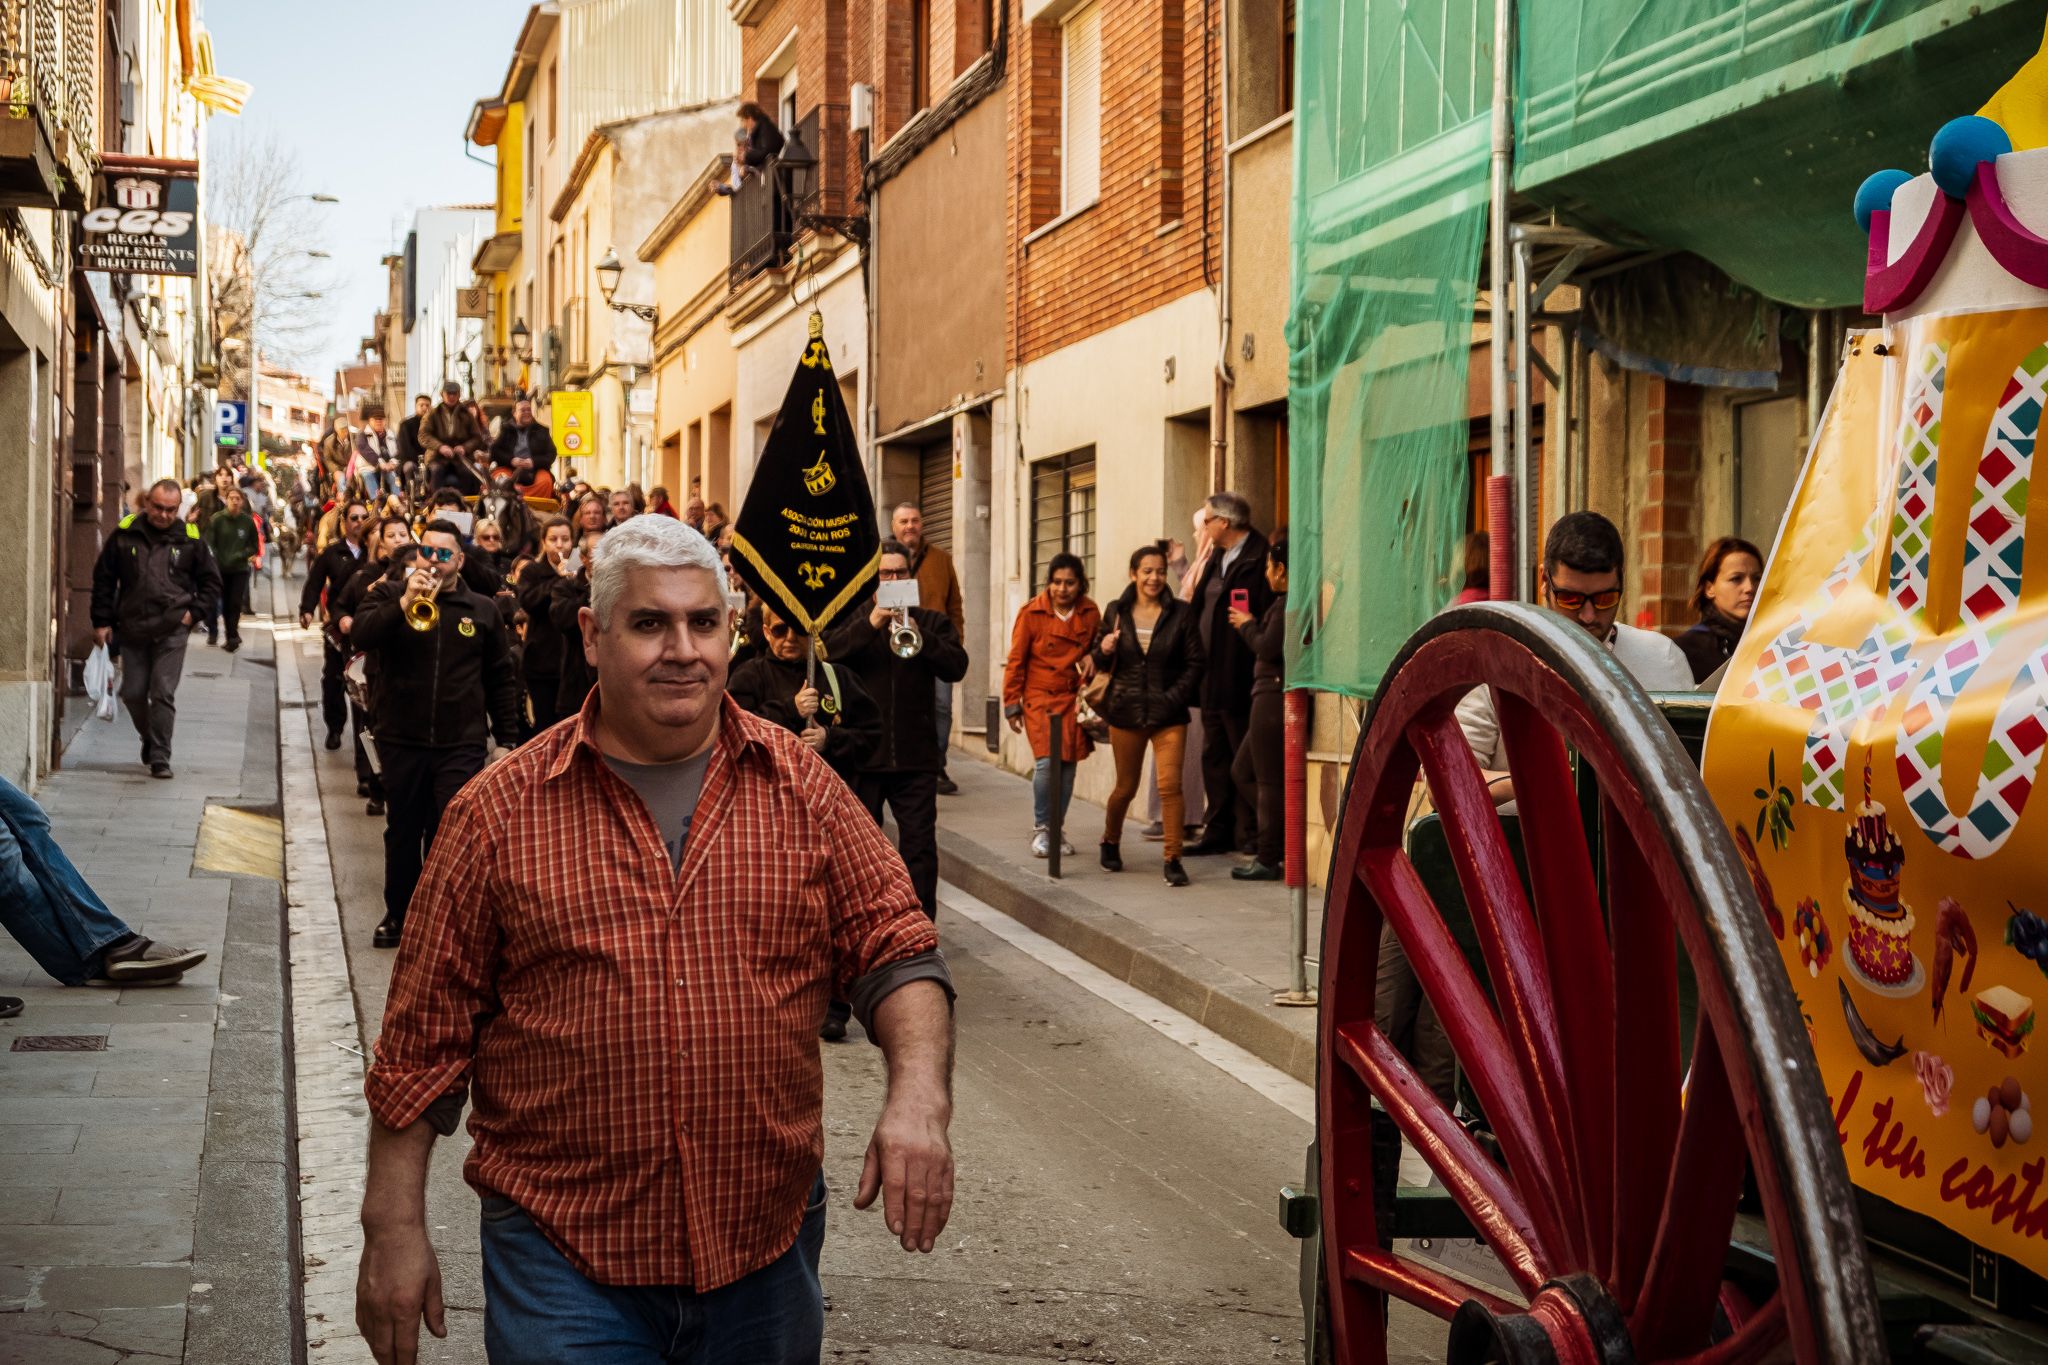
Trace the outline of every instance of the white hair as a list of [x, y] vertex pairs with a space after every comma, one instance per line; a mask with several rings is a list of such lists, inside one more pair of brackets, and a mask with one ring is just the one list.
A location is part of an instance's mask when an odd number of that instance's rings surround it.
[[725, 570], [717, 551], [703, 535], [678, 519], [658, 515], [633, 517], [609, 530], [595, 549], [591, 571], [591, 605], [601, 627], [607, 626], [628, 572], [633, 568], [698, 569], [713, 575], [730, 607], [733, 595], [725, 591]]

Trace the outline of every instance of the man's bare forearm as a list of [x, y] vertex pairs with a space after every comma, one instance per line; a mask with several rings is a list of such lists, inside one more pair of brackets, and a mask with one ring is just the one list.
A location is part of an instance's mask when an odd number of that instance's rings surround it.
[[396, 1132], [372, 1118], [369, 1143], [362, 1220], [365, 1230], [424, 1226], [424, 1187], [436, 1132], [423, 1118]]
[[873, 1021], [876, 1039], [886, 1058], [890, 1097], [917, 1098], [950, 1109], [954, 1034], [952, 1013], [945, 989], [936, 980], [909, 981], [874, 1006]]

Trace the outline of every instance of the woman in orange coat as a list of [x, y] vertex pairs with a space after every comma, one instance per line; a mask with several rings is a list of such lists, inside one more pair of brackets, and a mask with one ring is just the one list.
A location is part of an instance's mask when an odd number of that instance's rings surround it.
[[[1051, 716], [1061, 714], [1060, 811], [1062, 826], [1073, 792], [1076, 765], [1091, 749], [1076, 719], [1079, 690], [1092, 665], [1088, 658], [1099, 621], [1099, 609], [1086, 596], [1086, 569], [1077, 555], [1063, 552], [1050, 559], [1047, 588], [1023, 607], [1014, 625], [1012, 643], [1004, 673], [1004, 712], [1012, 731], [1027, 734], [1035, 757], [1033, 789], [1035, 831], [1031, 850], [1036, 857], [1048, 856], [1052, 778]], [[1062, 838], [1062, 855], [1071, 855], [1075, 849]]]

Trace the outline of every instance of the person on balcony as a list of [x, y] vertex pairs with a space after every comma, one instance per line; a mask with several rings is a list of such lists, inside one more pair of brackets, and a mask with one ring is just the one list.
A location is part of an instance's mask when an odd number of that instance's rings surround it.
[[729, 180], [716, 188], [716, 193], [729, 196], [736, 193], [748, 177], [765, 173], [766, 168], [783, 149], [785, 138], [771, 118], [756, 103], [742, 103], [737, 111], [739, 123], [735, 131], [735, 146]]

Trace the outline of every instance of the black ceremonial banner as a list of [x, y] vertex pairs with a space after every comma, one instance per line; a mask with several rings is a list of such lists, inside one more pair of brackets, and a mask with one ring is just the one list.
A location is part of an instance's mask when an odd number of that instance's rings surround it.
[[822, 333], [822, 318], [812, 315], [809, 342], [800, 359], [734, 527], [735, 566], [745, 582], [806, 633], [815, 636], [866, 587], [878, 570], [880, 540], [872, 497]]

